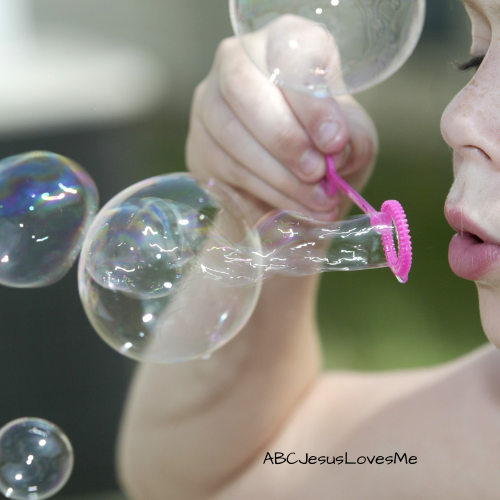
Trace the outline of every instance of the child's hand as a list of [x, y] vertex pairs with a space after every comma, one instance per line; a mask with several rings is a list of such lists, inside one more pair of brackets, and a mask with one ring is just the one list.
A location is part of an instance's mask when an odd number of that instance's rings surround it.
[[334, 155], [340, 174], [358, 190], [364, 186], [373, 166], [377, 148], [376, 131], [368, 115], [351, 97], [321, 99], [282, 89], [270, 82], [251, 62], [235, 38], [229, 38], [220, 44], [212, 70], [196, 91], [192, 109], [191, 123], [187, 146], [187, 161], [189, 169], [196, 173], [213, 176], [250, 195], [256, 202], [256, 219], [273, 207], [304, 212], [317, 219], [330, 221], [344, 215], [349, 204], [348, 200], [337, 195], [332, 198], [327, 197], [320, 182], [325, 174], [325, 153]]
[[[189, 499], [242, 498], [240, 493], [226, 495], [228, 485], [248, 498], [261, 498], [252, 494], [253, 488], [269, 481], [270, 489], [275, 487], [267, 468], [261, 469], [263, 449], [297, 449], [303, 445], [301, 432], [285, 433], [297, 411], [318, 387], [321, 359], [315, 317], [318, 275], [298, 278], [278, 276], [263, 285], [260, 298], [252, 315], [237, 337], [206, 360], [168, 366], [145, 364], [139, 368], [130, 395], [122, 426], [119, 457], [121, 478], [132, 497], [139, 499]], [[349, 204], [346, 199], [327, 199], [320, 182], [325, 173], [324, 153], [333, 154], [342, 175], [359, 190], [369, 176], [376, 149], [376, 133], [370, 120], [351, 98], [319, 99], [280, 90], [255, 68], [234, 38], [221, 43], [212, 72], [198, 87], [194, 101], [187, 150], [188, 167], [196, 173], [221, 179], [254, 200], [252, 217], [254, 221], [271, 208], [281, 208], [304, 212], [318, 219], [331, 220], [342, 215]], [[313, 429], [311, 443], [328, 435], [324, 428], [318, 429], [307, 417], [322, 409], [307, 407], [305, 422]], [[290, 468], [285, 483], [293, 485], [296, 472]], [[260, 467], [253, 468], [257, 456]]]

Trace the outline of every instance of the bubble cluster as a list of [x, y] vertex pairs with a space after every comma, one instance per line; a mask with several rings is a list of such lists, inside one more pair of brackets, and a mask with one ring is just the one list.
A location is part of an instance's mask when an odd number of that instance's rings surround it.
[[31, 152], [0, 160], [0, 284], [13, 287], [37, 287], [49, 285], [61, 279], [71, 267], [79, 253], [85, 233], [98, 208], [98, 194], [94, 183], [85, 170], [69, 159], [53, 153], [43, 152]]
[[148, 179], [128, 188], [107, 203], [99, 213], [90, 228], [81, 254], [79, 266], [79, 291], [85, 310], [93, 326], [105, 341], [121, 353], [138, 360], [164, 362], [177, 362], [209, 355], [235, 335], [247, 321], [260, 293], [261, 267], [250, 268], [247, 272], [253, 285], [235, 290], [216, 280], [207, 279], [207, 269], [200, 258], [221, 239], [235, 247], [239, 242], [259, 253], [261, 249], [258, 233], [250, 227], [241, 199], [225, 185], [209, 180], [197, 180], [186, 174], [174, 174]]
[[262, 282], [280, 271], [297, 276], [337, 270], [344, 271], [388, 266], [381, 235], [383, 229], [392, 228], [390, 222], [373, 224], [373, 217], [366, 215], [344, 221], [327, 224], [313, 220], [300, 213], [278, 210], [272, 211], [252, 228], [246, 216], [243, 202], [236, 193], [219, 181], [198, 179], [187, 174], [171, 174], [142, 181], [119, 194], [103, 207], [88, 231], [79, 265], [79, 281], [80, 295], [86, 312], [96, 331], [114, 348], [123, 354], [141, 361], [174, 362], [207, 356], [232, 338], [244, 325], [252, 313], [259, 295]]
[[8, 498], [21, 500], [28, 499], [42, 500], [51, 497], [61, 489], [70, 477], [73, 466], [73, 450], [70, 442], [64, 433], [56, 426], [50, 422], [39, 418], [20, 418], [9, 423], [0, 429], [0, 491]]
[[356, 92], [377, 84], [395, 72], [407, 60], [417, 43], [423, 26], [426, 0], [230, 0], [230, 11], [233, 28], [250, 58], [272, 81], [287, 88], [320, 97]]

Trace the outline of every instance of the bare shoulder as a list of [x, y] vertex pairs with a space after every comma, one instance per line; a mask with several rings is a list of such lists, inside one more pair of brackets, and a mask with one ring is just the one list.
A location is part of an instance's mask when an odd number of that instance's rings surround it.
[[[462, 405], [468, 405], [474, 401], [480, 405], [492, 405], [493, 410], [500, 402], [500, 351], [488, 344], [460, 358], [444, 364], [427, 368], [377, 373], [331, 372], [325, 374], [318, 383], [316, 390], [316, 396], [322, 403], [336, 406], [341, 402], [356, 410], [359, 417], [349, 415], [349, 425], [353, 425], [353, 421], [361, 421], [391, 405], [420, 406], [425, 402], [433, 408], [437, 406], [443, 412], [452, 411], [456, 412]], [[311, 398], [315, 397], [312, 393]]]
[[329, 498], [335, 491], [335, 497], [344, 499], [468, 499], [473, 498], [496, 499], [500, 490], [498, 467], [500, 460], [500, 353], [494, 347], [486, 346], [450, 363], [427, 369], [373, 374], [335, 372], [326, 374], [321, 378], [274, 440], [259, 455], [248, 469], [222, 492], [220, 498], [317, 499]]

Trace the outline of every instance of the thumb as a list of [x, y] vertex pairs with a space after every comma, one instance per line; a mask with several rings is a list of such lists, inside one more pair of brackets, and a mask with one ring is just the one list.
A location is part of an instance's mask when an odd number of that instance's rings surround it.
[[338, 102], [332, 98], [319, 98], [289, 90], [284, 89], [283, 94], [294, 114], [305, 130], [318, 150], [325, 154], [330, 154], [338, 157], [342, 161], [342, 153], [348, 144], [351, 136], [350, 127], [347, 119]]

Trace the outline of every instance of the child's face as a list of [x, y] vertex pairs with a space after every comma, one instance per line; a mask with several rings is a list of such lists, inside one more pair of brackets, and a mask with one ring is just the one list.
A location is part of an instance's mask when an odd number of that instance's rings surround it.
[[470, 64], [477, 67], [477, 72], [469, 83], [452, 101], [443, 114], [441, 127], [444, 139], [452, 147], [455, 180], [446, 201], [445, 212], [448, 220], [457, 232], [450, 245], [449, 260], [453, 271], [461, 277], [476, 281], [478, 286], [482, 319], [484, 328], [491, 341], [500, 347], [500, 0], [464, 0], [472, 25], [472, 56], [477, 56]]

